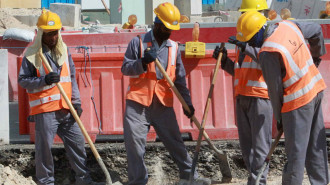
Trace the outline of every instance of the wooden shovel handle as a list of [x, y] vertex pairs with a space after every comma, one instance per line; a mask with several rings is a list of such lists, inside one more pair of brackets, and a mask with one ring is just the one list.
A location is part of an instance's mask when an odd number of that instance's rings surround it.
[[[68, 97], [67, 96], [63, 88], [60, 83], [56, 83], [57, 88], [59, 89], [62, 96], [69, 107], [71, 113], [78, 124], [81, 130], [87, 141], [90, 146], [93, 153], [96, 158], [100, 158], [100, 156], [95, 147], [86, 130], [81, 120]], [[39, 51], [39, 55], [41, 58], [46, 67], [49, 72], [53, 72], [53, 71], [47, 60], [41, 51]]]

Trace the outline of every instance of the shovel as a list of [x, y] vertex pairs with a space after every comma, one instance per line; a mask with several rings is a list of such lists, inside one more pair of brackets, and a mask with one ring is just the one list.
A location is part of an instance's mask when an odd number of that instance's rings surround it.
[[[204, 137], [212, 149], [215, 151], [216, 155], [220, 162], [220, 170], [223, 176], [222, 182], [230, 182], [232, 178], [231, 172], [227, 158], [227, 155], [222, 152], [215, 147], [211, 141], [211, 140], [208, 135], [204, 130], [203, 133]], [[180, 93], [177, 89], [172, 81], [156, 57], [156, 60], [154, 61], [156, 65], [163, 75], [171, 87], [173, 92], [174, 92], [177, 97], [186, 111], [190, 112], [189, 106], [187, 104], [183, 98]], [[201, 129], [201, 125], [195, 116], [193, 115], [191, 118], [195, 124], [198, 128], [199, 129]]]
[[262, 175], [266, 168], [269, 163], [271, 157], [283, 133], [283, 129], [280, 129], [278, 132], [278, 133], [274, 142], [273, 142], [268, 154], [263, 164], [258, 173], [255, 185], [259, 185], [260, 180]]
[[[201, 127], [199, 131], [199, 134], [193, 160], [192, 165], [192, 167], [190, 175], [189, 182], [192, 183], [193, 181], [194, 174], [197, 163], [201, 145], [201, 142], [203, 137], [204, 129], [211, 101], [213, 91], [217, 75], [220, 67], [222, 55], [222, 51], [218, 56], [212, 79], [212, 82], [209, 91], [206, 104], [204, 110], [204, 112], [202, 120]], [[220, 49], [222, 49], [223, 48], [225, 44], [223, 43], [221, 43], [221, 45]]]
[[[99, 154], [96, 149], [85, 128], [76, 111], [72, 105], [63, 88], [60, 83], [56, 83], [56, 85], [64, 99], [68, 106], [73, 116], [78, 124], [92, 151], [97, 161], [100, 166], [106, 177], [106, 185], [122, 185], [120, 182], [116, 182], [113, 184], [109, 173], [107, 170], [105, 165]], [[40, 56], [42, 61], [45, 65], [48, 71], [51, 72], [53, 71], [47, 60], [43, 54], [41, 49], [39, 52], [39, 56]]]

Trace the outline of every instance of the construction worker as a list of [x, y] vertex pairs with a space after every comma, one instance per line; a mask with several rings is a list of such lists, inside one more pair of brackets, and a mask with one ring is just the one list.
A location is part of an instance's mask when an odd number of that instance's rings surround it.
[[[154, 62], [157, 58], [189, 106], [191, 113], [184, 110], [184, 114], [189, 118], [193, 117], [195, 109], [192, 104], [189, 90], [187, 89], [185, 77], [186, 73], [181, 58], [181, 54], [177, 43], [169, 39], [172, 30], [179, 30], [180, 13], [176, 6], [169, 3], [162, 3], [153, 10], [156, 15], [152, 30], [144, 34], [132, 39], [127, 48], [121, 70], [123, 74], [130, 77], [129, 87], [126, 96], [126, 108], [124, 118], [124, 138], [127, 156], [129, 185], [145, 185], [148, 181], [148, 175], [144, 160], [146, 140], [150, 126], [153, 126], [159, 138], [163, 143], [173, 159], [179, 168], [180, 176], [180, 180], [179, 184], [187, 184], [189, 179], [192, 163], [192, 161], [186, 149], [181, 136], [173, 107], [173, 94], [169, 85]], [[193, 184], [210, 184], [210, 180], [201, 178], [195, 173], [195, 179]]]
[[[30, 112], [30, 116], [35, 122], [35, 151], [36, 177], [38, 185], [54, 185], [54, 164], [51, 149], [56, 133], [62, 140], [70, 162], [71, 166], [75, 172], [76, 178], [75, 184], [84, 185], [97, 184], [92, 181], [88, 170], [86, 166], [86, 154], [84, 146], [85, 142], [80, 129], [70, 112], [69, 108], [57, 87], [55, 83], [60, 83], [77, 112], [79, 116], [82, 114], [81, 102], [78, 88], [75, 76], [75, 67], [66, 45], [63, 41], [60, 32], [62, 25], [60, 18], [57, 14], [50, 11], [43, 10], [37, 22], [38, 31], [33, 44], [29, 47], [25, 53], [20, 70], [18, 80], [20, 86], [26, 89], [29, 97]], [[47, 59], [54, 72], [49, 72], [38, 54], [40, 50]]]
[[[241, 15], [237, 23], [237, 39], [242, 42], [246, 42], [251, 46], [260, 48], [258, 55], [258, 62], [260, 63], [264, 78], [267, 84], [275, 118], [283, 128], [285, 136], [285, 149], [287, 156], [287, 162], [283, 170], [282, 183], [284, 185], [302, 184], [305, 166], [311, 184], [320, 184], [324, 185], [329, 183], [328, 162], [325, 128], [324, 124], [321, 104], [323, 95], [323, 91], [326, 87], [325, 83], [316, 66], [320, 61], [320, 58], [325, 52], [324, 40], [322, 30], [319, 24], [308, 22], [300, 22], [284, 20], [274, 25], [266, 25], [266, 17], [255, 11], [251, 11]], [[310, 49], [306, 44], [305, 39], [309, 41]], [[312, 63], [316, 61], [316, 65]]]
[[[228, 42], [236, 45], [235, 51], [236, 57], [234, 61], [227, 57], [227, 51], [225, 47], [223, 50], [223, 54], [221, 62], [221, 68], [230, 74], [234, 77], [234, 88], [236, 104], [236, 117], [239, 136], [240, 147], [245, 165], [249, 173], [247, 185], [255, 185], [257, 179], [258, 171], [262, 166], [270, 149], [272, 140], [272, 127], [273, 113], [271, 103], [269, 99], [267, 87], [263, 77], [260, 65], [247, 55], [246, 50], [255, 50], [244, 42], [240, 42], [233, 36], [229, 38]], [[261, 11], [269, 9], [265, 0], [243, 0], [239, 10], [243, 13], [247, 11]], [[260, 184], [266, 184], [266, 180], [269, 168], [268, 165], [261, 178]], [[217, 46], [212, 56], [217, 59], [220, 52], [221, 52], [219, 46]]]

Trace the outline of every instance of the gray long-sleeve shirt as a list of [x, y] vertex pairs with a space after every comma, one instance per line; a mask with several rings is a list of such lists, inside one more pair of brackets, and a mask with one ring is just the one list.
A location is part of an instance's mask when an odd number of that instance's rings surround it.
[[[139, 75], [145, 72], [145, 71], [142, 65], [142, 60], [140, 57], [140, 42], [138, 37], [134, 37], [129, 43], [125, 54], [124, 59], [121, 70], [124, 75], [129, 76], [134, 76]], [[188, 105], [192, 105], [190, 93], [187, 87], [185, 78], [186, 74], [181, 57], [181, 52], [178, 50], [176, 62], [176, 78], [174, 82], [175, 85], [178, 90]], [[143, 42], [152, 42], [152, 47], [155, 47], [157, 51], [157, 58], [166, 71], [168, 60], [168, 49], [171, 45], [171, 42], [168, 40], [165, 41], [159, 46], [153, 35], [152, 30], [151, 30], [142, 37], [144, 39]], [[156, 73], [157, 79], [162, 79], [163, 75], [155, 65], [156, 69]]]
[[[19, 85], [24, 88], [30, 90], [36, 89], [47, 85], [45, 81], [45, 76], [42, 76], [38, 77], [37, 74], [36, 68], [30, 63], [26, 57], [24, 57], [22, 63], [19, 73], [18, 80]], [[71, 76], [72, 92], [71, 100], [72, 104], [81, 104], [80, 95], [75, 75], [76, 74], [74, 62], [73, 61], [71, 55], [68, 50], [68, 57]], [[57, 65], [54, 61], [48, 48], [47, 47], [43, 47], [43, 51], [44, 55], [48, 61], [52, 68], [54, 72], [58, 73], [60, 76], [60, 74], [62, 67]]]
[[[259, 55], [258, 60], [261, 65], [262, 70], [264, 78], [267, 84], [268, 88], [269, 95], [272, 103], [274, 115], [276, 120], [281, 120], [281, 111], [283, 103], [283, 93], [284, 89], [282, 81], [286, 74], [286, 71], [281, 54], [276, 52], [260, 52]], [[312, 57], [319, 57], [325, 54], [326, 52], [325, 48], [323, 35], [322, 30], [320, 25], [315, 23], [309, 22], [302, 22], [292, 21], [299, 27], [304, 37], [310, 44], [310, 49]], [[276, 24], [274, 25], [269, 25], [267, 30], [265, 39], [269, 37], [276, 29], [278, 25]]]

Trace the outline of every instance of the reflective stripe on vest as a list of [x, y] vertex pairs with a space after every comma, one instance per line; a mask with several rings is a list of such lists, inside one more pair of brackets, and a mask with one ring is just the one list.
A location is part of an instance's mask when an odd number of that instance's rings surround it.
[[277, 48], [277, 49], [282, 51], [282, 52], [285, 56], [292, 70], [294, 71], [295, 75], [283, 82], [283, 84], [284, 88], [288, 87], [295, 83], [308, 72], [308, 68], [312, 65], [314, 65], [312, 57], [311, 57], [307, 60], [307, 64], [304, 68], [300, 69], [295, 62], [292, 57], [292, 56], [288, 50], [283, 46], [279, 44], [272, 42], [266, 41], [263, 46], [266, 47], [268, 47]]
[[[173, 94], [171, 89], [165, 78], [158, 80], [156, 74], [156, 67], [154, 62], [147, 65], [147, 71], [143, 73], [137, 78], [134, 76], [130, 78], [129, 86], [126, 97], [127, 99], [135, 101], [145, 106], [149, 106], [152, 102], [153, 96], [156, 95], [160, 101], [164, 106], [171, 107], [173, 106]], [[173, 82], [175, 78], [176, 61], [178, 49], [178, 45], [176, 42], [169, 40], [171, 45], [168, 49], [168, 58], [166, 72]], [[140, 37], [140, 51], [144, 51], [144, 44], [152, 44], [150, 43], [142, 43], [142, 39]], [[140, 58], [143, 57], [141, 52]]]
[[261, 67], [259, 64], [252, 60], [252, 58], [246, 55], [240, 67], [239, 62], [239, 58], [240, 52], [236, 46], [236, 56], [234, 64], [235, 75], [234, 76], [234, 82], [235, 96], [242, 95], [246, 96], [250, 96], [264, 98], [269, 98], [268, 93], [267, 86], [262, 75]]
[[[28, 92], [30, 109], [30, 115], [33, 115], [41, 113], [54, 111], [62, 109], [62, 108], [69, 109], [68, 105], [66, 103], [60, 94], [60, 92], [57, 88], [55, 83], [52, 83], [54, 84], [44, 86], [37, 89], [29, 90], [26, 92]], [[69, 64], [68, 60], [67, 62], [66, 60], [62, 67], [60, 75], [60, 82], [59, 82], [62, 86], [68, 97], [70, 101], [71, 99], [72, 90], [71, 85], [71, 74]], [[45, 76], [48, 72], [48, 70], [46, 70], [46, 66], [43, 64], [38, 70], [37, 68], [37, 73], [38, 77], [43, 76]]]
[[[296, 109], [305, 105], [311, 101], [319, 92], [326, 88], [323, 78], [314, 64], [309, 49], [301, 32], [297, 26], [293, 23], [288, 21], [281, 21], [279, 25], [274, 33], [270, 37], [266, 39], [260, 51], [261, 52], [276, 52], [281, 54], [286, 72], [286, 76], [282, 79], [284, 88], [284, 94], [283, 101], [282, 112], [288, 112]], [[287, 33], [284, 35], [281, 33]]]
[[315, 85], [319, 80], [323, 80], [322, 76], [320, 75], [322, 74], [318, 74], [312, 78], [310, 82], [306, 86], [299, 90], [294, 93], [290, 94], [286, 96], [285, 95], [283, 100], [285, 104], [286, 103], [294, 100], [304, 95], [305, 94], [306, 94], [311, 90], [312, 90]]
[[44, 97], [40, 99], [32, 101], [29, 102], [30, 108], [34, 107], [38, 105], [47, 103], [53, 101], [60, 100], [61, 96], [60, 94], [54, 94], [56, 95], [52, 95], [50, 96]]

